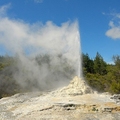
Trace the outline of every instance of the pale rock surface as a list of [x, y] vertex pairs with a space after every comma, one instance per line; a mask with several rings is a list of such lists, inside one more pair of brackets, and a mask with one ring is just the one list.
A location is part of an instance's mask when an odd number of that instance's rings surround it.
[[94, 92], [85, 82], [85, 81], [77, 77], [75, 77], [70, 83], [69, 85], [65, 87], [52, 92], [44, 93], [39, 92], [31, 93], [23, 93], [17, 94], [11, 97], [8, 97], [0, 99], [0, 120], [120, 120], [120, 105], [115, 103], [114, 99], [110, 99], [110, 95], [105, 93], [101, 94], [94, 93]]

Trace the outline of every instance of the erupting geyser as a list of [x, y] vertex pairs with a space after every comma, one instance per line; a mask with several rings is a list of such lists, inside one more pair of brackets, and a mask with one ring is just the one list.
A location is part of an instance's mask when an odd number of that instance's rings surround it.
[[[71, 22], [69, 21], [65, 23], [63, 23], [59, 26], [50, 21], [49, 21], [44, 24], [42, 24], [36, 23], [32, 25], [18, 20], [13, 20], [9, 18], [7, 19], [3, 17], [3, 18], [0, 19], [0, 25], [6, 27], [0, 27], [0, 31], [2, 31], [2, 34], [0, 34], [0, 45], [5, 47], [6, 51], [12, 55], [13, 57], [15, 54], [15, 60], [16, 65], [15, 66], [17, 70], [11, 69], [13, 75], [12, 75], [18, 84], [23, 88], [30, 88], [32, 92], [32, 90], [48, 90], [55, 89], [62, 86], [67, 85], [71, 79], [75, 76], [82, 78], [81, 56], [81, 48], [80, 43], [79, 26], [77, 21]], [[43, 57], [38, 57], [38, 56], [42, 56]]]
[[[10, 27], [10, 29], [12, 33], [8, 35], [9, 37], [5, 38], [6, 37], [0, 35], [1, 39], [4, 44], [4, 42], [10, 44], [6, 47], [14, 48], [13, 52], [17, 51], [19, 56], [18, 67], [18, 73], [15, 74], [16, 78], [23, 86], [28, 85], [28, 81], [25, 85], [26, 76], [30, 83], [35, 83], [35, 79], [38, 86], [43, 87], [45, 91], [49, 87], [47, 86], [53, 87], [58, 85], [61, 81], [65, 87], [60, 88], [54, 91], [48, 92], [39, 92], [19, 93], [11, 97], [7, 97], [0, 99], [0, 120], [34, 120], [32, 119], [41, 120], [83, 120], [120, 120], [120, 105], [116, 104], [113, 100], [111, 100], [109, 94], [94, 94], [94, 92], [86, 83], [82, 75], [81, 54], [80, 38], [78, 26], [77, 22], [71, 24], [69, 23], [65, 23], [60, 27], [55, 25], [50, 22], [47, 23], [44, 27], [39, 30], [33, 31], [30, 30], [31, 26], [25, 25], [22, 23], [23, 28], [20, 27], [18, 30], [20, 30], [25, 34], [21, 37], [18, 31], [13, 31], [11, 29], [15, 26], [21, 26], [17, 25], [17, 21], [15, 25]], [[47, 59], [48, 64], [43, 61], [43, 64], [39, 67], [37, 63], [34, 59], [30, 59], [23, 54], [24, 49], [22, 49], [26, 47], [31, 47], [38, 51], [43, 50], [43, 52], [47, 52], [51, 55], [50, 59]], [[70, 84], [65, 86], [65, 81], [71, 79]], [[22, 44], [21, 39], [24, 41], [25, 40], [26, 44]], [[8, 34], [9, 32], [4, 31], [4, 34]], [[74, 68], [72, 72], [71, 73], [71, 68]], [[17, 42], [13, 42], [14, 38]], [[15, 46], [17, 45], [23, 45], [23, 46]], [[54, 55], [60, 55], [61, 55], [57, 57]], [[115, 96], [111, 98], [117, 98]], [[9, 26], [7, 24], [6, 28]], [[12, 22], [8, 19], [7, 20], [11, 22]], [[10, 35], [12, 36], [11, 40]], [[65, 71], [68, 70], [68, 73]], [[23, 73], [27, 73], [27, 75]], [[61, 56], [62, 53], [62, 58]]]
[[73, 59], [73, 64], [74, 62], [73, 66], [74, 66], [76, 71], [76, 75], [74, 76], [78, 76], [78, 77], [83, 79], [82, 64], [82, 59], [81, 44], [80, 35], [79, 31], [78, 22], [74, 22], [74, 24], [72, 26], [72, 33], [74, 37], [72, 37], [70, 41], [73, 42], [71, 46], [69, 48], [69, 50], [68, 50], [71, 55], [72, 55]]
[[[81, 54], [81, 50], [80, 37], [79, 32], [77, 32], [75, 40], [76, 44], [76, 51], [77, 61], [76, 59], [77, 63], [76, 61], [77, 64], [76, 64], [78, 67], [77, 73], [78, 77], [82, 78], [83, 77], [82, 73], [83, 75], [82, 70], [82, 65], [81, 61], [82, 63], [81, 59], [82, 61]], [[78, 50], [77, 51], [77, 49], [78, 49]]]

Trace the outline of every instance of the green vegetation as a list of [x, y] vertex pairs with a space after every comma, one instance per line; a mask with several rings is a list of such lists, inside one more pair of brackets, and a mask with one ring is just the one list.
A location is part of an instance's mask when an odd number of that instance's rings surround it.
[[114, 64], [107, 64], [99, 53], [97, 53], [94, 59], [90, 59], [89, 55], [87, 54], [83, 54], [83, 70], [84, 76], [89, 85], [94, 89], [100, 92], [109, 92], [113, 94], [116, 93], [116, 94], [120, 94], [120, 56], [116, 55], [118, 56], [113, 56], [113, 58]]
[[[100, 92], [109, 92], [113, 94], [120, 94], [120, 57], [119, 55], [113, 56], [113, 58], [114, 64], [110, 64], [106, 63], [102, 57], [99, 53], [96, 53], [96, 55], [94, 59], [91, 59], [88, 54], [82, 54], [83, 62], [82, 61], [83, 66], [83, 70], [84, 76], [88, 84], [94, 89]], [[18, 68], [16, 66], [16, 58], [14, 57], [4, 56], [0, 56], [0, 98], [4, 97], [5, 96], [9, 96], [19, 92], [23, 92], [28, 91], [28, 90], [30, 87], [30, 85], [35, 85], [36, 87], [40, 87], [38, 86], [36, 81], [32, 81], [35, 83], [30, 83], [28, 79], [29, 78], [25, 78], [27, 79], [29, 84], [31, 84], [26, 87], [26, 89], [21, 87], [16, 81], [14, 78], [14, 72], [19, 72]], [[53, 68], [50, 63], [51, 61], [51, 57], [48, 55], [41, 56], [41, 55], [35, 58], [39, 66], [43, 66], [42, 65], [47, 63], [48, 69], [51, 70], [51, 67], [53, 70], [54, 68], [57, 73], [53, 73], [56, 74], [60, 74], [65, 76], [69, 78], [70, 75], [74, 75], [75, 73], [75, 71], [73, 67], [68, 64], [67, 60], [62, 58], [62, 54], [57, 56], [62, 65], [54, 67]], [[57, 68], [61, 66], [62, 67], [62, 71], [59, 71]], [[27, 74], [26, 71], [25, 72], [23, 67], [24, 74]]]
[[14, 63], [13, 65], [14, 61], [13, 58], [8, 56], [0, 56], [0, 98], [7, 96], [13, 95], [14, 94], [18, 92], [19, 90], [19, 84], [18, 86], [16, 82], [13, 78], [12, 69], [14, 67]]

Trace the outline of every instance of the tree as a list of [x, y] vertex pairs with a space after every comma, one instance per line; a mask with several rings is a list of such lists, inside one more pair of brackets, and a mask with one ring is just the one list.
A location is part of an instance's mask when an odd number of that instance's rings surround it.
[[101, 75], [105, 75], [107, 72], [106, 68], [107, 64], [106, 63], [103, 59], [101, 55], [97, 52], [96, 56], [94, 60], [94, 67], [95, 73], [97, 73]]
[[120, 56], [118, 55], [114, 56], [113, 55], [113, 60], [115, 64], [118, 68], [119, 70], [120, 68]]
[[88, 54], [83, 54], [83, 69], [85, 74], [85, 72], [90, 73], [94, 73], [94, 68], [93, 67], [94, 65], [93, 60], [90, 59]]
[[115, 69], [114, 75], [116, 76], [116, 81], [120, 82], [120, 56], [118, 55], [114, 56], [113, 55], [113, 59], [115, 64], [116, 71]]

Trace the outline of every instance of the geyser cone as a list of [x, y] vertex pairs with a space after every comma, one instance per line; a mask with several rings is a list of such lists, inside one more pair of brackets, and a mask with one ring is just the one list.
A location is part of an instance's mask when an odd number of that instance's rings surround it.
[[79, 76], [74, 77], [73, 81], [72, 79], [69, 85], [65, 87], [64, 87], [61, 89], [57, 90], [53, 92], [52, 91], [52, 95], [57, 96], [62, 96], [73, 95], [73, 96], [77, 95], [81, 95], [91, 93], [93, 93], [93, 90], [87, 85], [83, 79], [78, 77]]

